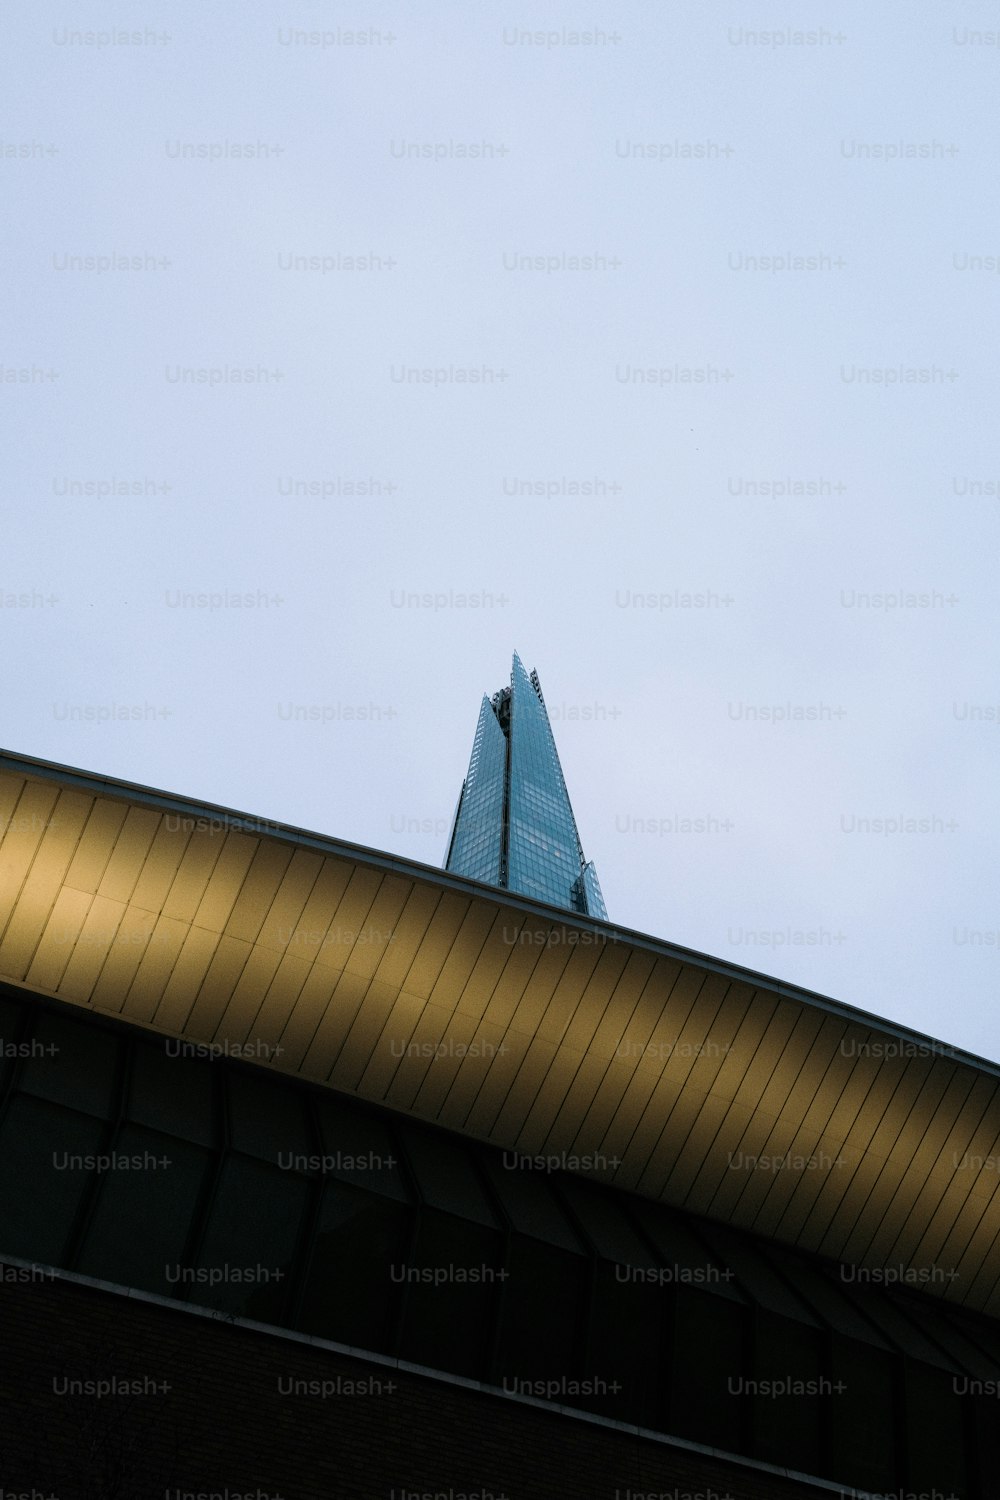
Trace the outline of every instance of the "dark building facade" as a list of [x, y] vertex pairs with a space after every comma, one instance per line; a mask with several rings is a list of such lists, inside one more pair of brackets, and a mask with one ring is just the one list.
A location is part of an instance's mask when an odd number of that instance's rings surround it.
[[84, 1500], [211, 1497], [528, 1500], [567, 1494], [586, 1500], [773, 1500], [870, 1495], [992, 1500], [1000, 1477], [1000, 1307], [995, 1143], [1000, 1133], [1000, 1074], [992, 1064], [775, 980], [443, 871], [157, 792], [6, 754], [0, 758], [0, 1270], [5, 1355], [0, 1364], [0, 1484], [5, 1492]]
[[606, 920], [607, 914], [594, 864], [585, 859], [536, 670], [528, 674], [515, 651], [510, 685], [482, 701], [469, 767], [456, 810], [445, 866], [448, 870], [570, 910]]

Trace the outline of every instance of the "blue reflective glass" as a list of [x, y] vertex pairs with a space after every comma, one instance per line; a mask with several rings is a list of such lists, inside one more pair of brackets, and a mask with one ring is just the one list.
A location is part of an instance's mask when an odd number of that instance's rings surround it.
[[503, 822], [506, 770], [506, 739], [490, 702], [484, 695], [467, 778], [463, 787], [451, 840], [447, 868], [463, 875], [495, 885], [500, 884]]
[[585, 860], [537, 674], [527, 672], [515, 652], [510, 687], [483, 699], [468, 774], [460, 796], [445, 868], [566, 909], [606, 920], [607, 914], [594, 866]]

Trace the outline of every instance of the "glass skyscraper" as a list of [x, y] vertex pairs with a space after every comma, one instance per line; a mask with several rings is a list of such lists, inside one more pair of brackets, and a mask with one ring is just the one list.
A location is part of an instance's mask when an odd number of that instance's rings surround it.
[[445, 865], [447, 870], [577, 912], [603, 919], [608, 918], [594, 864], [585, 860], [537, 674], [528, 674], [515, 651], [510, 684], [482, 702], [468, 771], [456, 810]]

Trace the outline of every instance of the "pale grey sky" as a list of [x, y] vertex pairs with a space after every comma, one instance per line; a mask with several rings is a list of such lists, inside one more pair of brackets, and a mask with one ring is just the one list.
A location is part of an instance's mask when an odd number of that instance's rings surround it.
[[627, 3], [598, 7], [315, 0], [286, 4], [38, 4], [3, 16], [3, 411], [7, 524], [0, 584], [5, 748], [188, 794], [439, 865], [482, 694], [506, 682], [513, 648], [540, 674], [583, 840], [615, 921], [818, 990], [996, 1059], [1000, 1054], [999, 782], [997, 328], [999, 246], [996, 14], [988, 7]]

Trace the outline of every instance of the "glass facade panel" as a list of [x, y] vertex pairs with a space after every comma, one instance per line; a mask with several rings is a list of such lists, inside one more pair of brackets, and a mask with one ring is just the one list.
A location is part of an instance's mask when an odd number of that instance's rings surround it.
[[503, 1292], [503, 1318], [500, 1331], [498, 1384], [511, 1391], [524, 1391], [523, 1381], [580, 1378], [589, 1267], [583, 1256], [577, 1256], [516, 1233], [511, 1236], [509, 1270]]
[[594, 1253], [625, 1266], [652, 1268], [656, 1263], [649, 1249], [621, 1211], [620, 1199], [604, 1192], [594, 1184], [567, 1174], [560, 1178], [556, 1189], [562, 1201], [568, 1205]]
[[74, 1162], [72, 1158], [94, 1157], [106, 1149], [107, 1128], [102, 1122], [38, 1099], [20, 1095], [12, 1100], [0, 1131], [0, 1230], [4, 1252], [54, 1265], [64, 1265], [74, 1227], [94, 1174]]
[[667, 1423], [679, 1436], [732, 1451], [740, 1451], [743, 1446], [744, 1402], [738, 1383], [745, 1369], [747, 1334], [745, 1314], [737, 1305], [680, 1284], [674, 1290], [675, 1303], [670, 1354], [670, 1402]]
[[178, 1038], [161, 1041], [145, 1041], [135, 1046], [127, 1111], [130, 1120], [204, 1146], [212, 1146], [221, 1133], [216, 1126], [213, 1098], [213, 1061], [199, 1056]]
[[338, 1179], [348, 1185], [367, 1188], [376, 1193], [406, 1203], [410, 1202], [410, 1194], [403, 1179], [399, 1148], [383, 1117], [372, 1111], [357, 1108], [352, 1100], [349, 1105], [332, 1096], [315, 1100], [315, 1109], [320, 1131], [323, 1151], [322, 1169], [324, 1174]]
[[490, 701], [484, 695], [467, 777], [463, 787], [456, 815], [446, 867], [463, 875], [495, 885], [501, 885], [501, 867], [506, 775], [507, 742]]
[[846, 1457], [845, 1471], [859, 1476], [860, 1483], [873, 1490], [889, 1491], [898, 1472], [896, 1424], [894, 1409], [894, 1357], [887, 1352], [834, 1332], [831, 1336], [831, 1381], [844, 1387], [829, 1404], [830, 1418], [829, 1440], [833, 1451]]
[[21, 1009], [12, 1002], [0, 998], [0, 1089], [6, 1090], [13, 1075], [19, 1047], [18, 1029], [21, 1017]]
[[510, 716], [509, 887], [533, 898], [570, 908], [581, 864], [576, 828], [544, 703], [516, 654], [514, 658]]
[[182, 1268], [176, 1293], [202, 1305], [224, 1309], [256, 1320], [283, 1322], [293, 1262], [308, 1197], [308, 1184], [289, 1174], [231, 1154], [226, 1159], [213, 1199], [196, 1268]]
[[305, 1279], [299, 1326], [306, 1332], [377, 1352], [386, 1352], [401, 1288], [392, 1282], [391, 1265], [403, 1262], [411, 1235], [411, 1211], [396, 1201], [331, 1180], [324, 1185], [319, 1222]]
[[474, 1160], [461, 1142], [442, 1133], [408, 1125], [402, 1131], [404, 1148], [423, 1200], [430, 1206], [492, 1228], [497, 1222], [473, 1166]]
[[[761, 1307], [757, 1308], [752, 1345], [753, 1382], [749, 1398], [754, 1454], [763, 1460], [814, 1473], [821, 1472], [823, 1462], [822, 1423], [824, 1413], [839, 1397], [825, 1368], [826, 1341], [821, 1332], [795, 1320], [774, 1315]], [[817, 1399], [817, 1392], [825, 1393], [828, 1399]]]
[[586, 914], [607, 920], [607, 912], [593, 861], [589, 861], [582, 869], [574, 888], [576, 909]]
[[652, 1425], [657, 1421], [666, 1374], [665, 1365], [668, 1336], [666, 1319], [670, 1293], [659, 1286], [623, 1279], [623, 1266], [602, 1259], [596, 1266], [585, 1369], [594, 1379], [594, 1391], [579, 1404], [614, 1419]]
[[515, 652], [510, 686], [483, 700], [468, 773], [459, 802], [445, 868], [563, 908], [606, 920], [607, 914], [594, 865], [585, 861], [537, 673], [528, 674]]
[[85, 1022], [66, 1015], [46, 1014], [38, 1017], [27, 1058], [18, 1084], [18, 1090], [107, 1119], [112, 1110], [119, 1050], [114, 1038], [99, 1035]]
[[491, 1151], [482, 1153], [481, 1165], [492, 1186], [512, 1228], [522, 1234], [577, 1254], [584, 1254], [584, 1247], [567, 1218], [565, 1211], [554, 1195], [547, 1175], [508, 1168], [509, 1153]]
[[402, 1288], [403, 1315], [399, 1354], [403, 1358], [477, 1379], [485, 1366], [496, 1307], [508, 1280], [503, 1274], [503, 1235], [479, 1224], [425, 1207], [418, 1216], [416, 1237], [409, 1256], [389, 1269], [394, 1282]]
[[628, 1212], [645, 1233], [661, 1258], [666, 1282], [675, 1281], [681, 1285], [703, 1286], [714, 1295], [736, 1302], [745, 1302], [733, 1269], [699, 1237], [698, 1230], [704, 1231], [705, 1221], [699, 1221], [696, 1229], [693, 1221], [687, 1220], [665, 1205], [636, 1197], [628, 1199]]
[[84, 1274], [165, 1295], [175, 1294], [179, 1264], [183, 1261], [202, 1195], [210, 1180], [213, 1163], [210, 1151], [143, 1128], [125, 1125], [118, 1134], [114, 1152], [156, 1163], [136, 1170], [112, 1170], [100, 1175], [97, 1199], [75, 1267]]
[[261, 1077], [249, 1071], [233, 1069], [229, 1081], [229, 1119], [232, 1145], [235, 1150], [283, 1166], [289, 1155], [301, 1156], [309, 1153], [312, 1144], [299, 1097], [294, 1089], [269, 1077]]
[[963, 1398], [956, 1392], [952, 1378], [943, 1371], [915, 1361], [906, 1360], [904, 1381], [905, 1401], [905, 1443], [909, 1473], [920, 1476], [920, 1488], [931, 1494], [967, 1494], [963, 1433], [966, 1417]]

